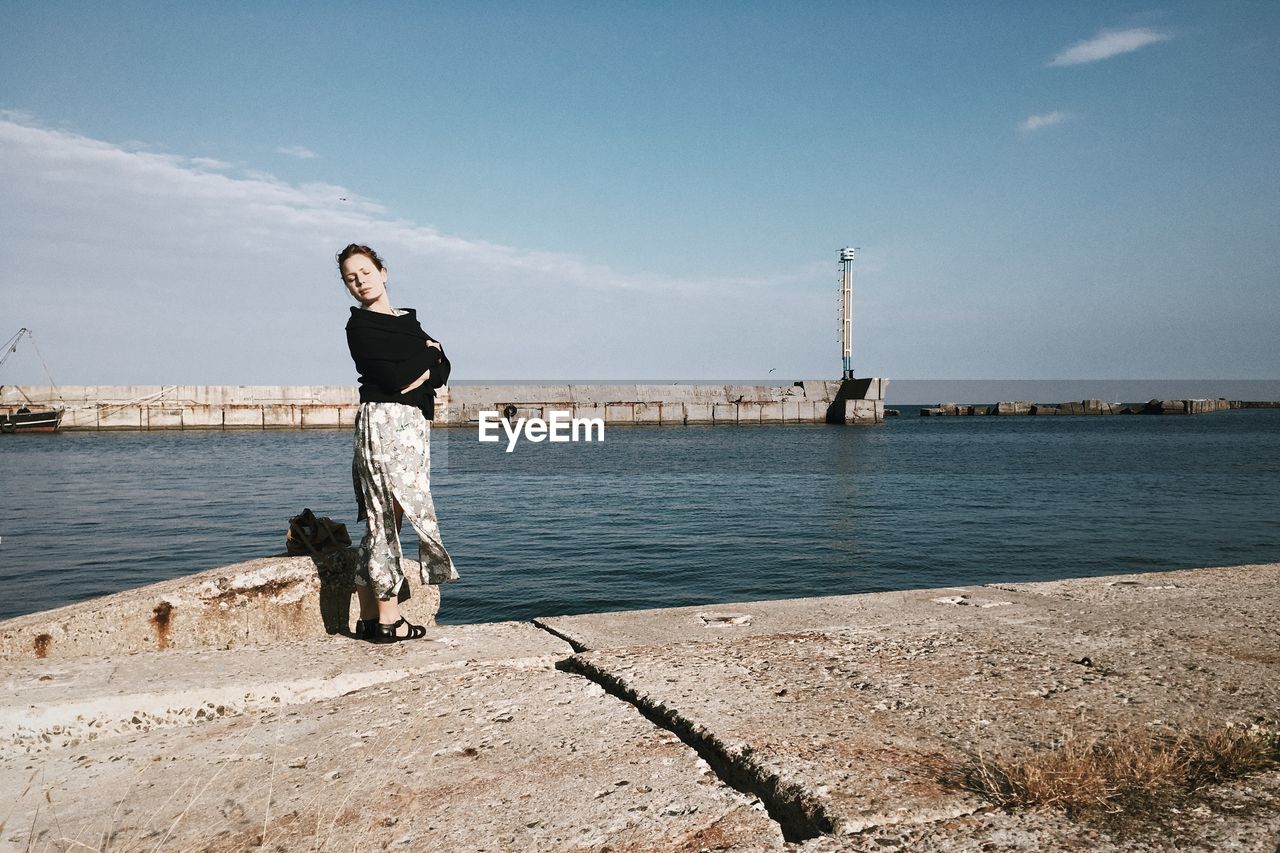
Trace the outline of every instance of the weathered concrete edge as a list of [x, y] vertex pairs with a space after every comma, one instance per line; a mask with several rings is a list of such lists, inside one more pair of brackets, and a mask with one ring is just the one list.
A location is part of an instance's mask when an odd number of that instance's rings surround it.
[[[279, 556], [241, 562], [0, 621], [0, 661], [54, 659], [184, 648], [220, 648], [317, 637], [346, 631], [351, 623], [350, 551], [345, 560], [324, 568], [314, 558]], [[671, 642], [670, 624], [679, 619], [716, 614], [733, 616], [734, 611], [791, 611], [828, 613], [848, 607], [861, 610], [874, 603], [881, 609], [894, 607], [890, 597], [913, 600], [982, 589], [1031, 597], [1046, 597], [1045, 586], [1071, 580], [1123, 581], [1127, 579], [1246, 569], [1280, 570], [1278, 564], [1254, 564], [1095, 576], [1076, 576], [1041, 582], [997, 582], [981, 585], [684, 606], [563, 616], [539, 616], [531, 624], [562, 639], [577, 653], [599, 649], [587, 634], [575, 629], [574, 621], [618, 620], [633, 624], [652, 616], [665, 627], [648, 638], [630, 639], [614, 648]], [[414, 584], [414, 597], [403, 605], [408, 617], [432, 625], [440, 604], [440, 588]], [[807, 620], [803, 630], [813, 630], [839, 623], [844, 615]], [[722, 639], [724, 634], [702, 633], [707, 641]], [[334, 580], [322, 600], [325, 575]]]
[[[577, 654], [606, 648], [617, 649], [692, 640], [692, 636], [673, 636], [669, 626], [678, 619], [687, 616], [690, 625], [700, 616], [727, 617], [784, 609], [798, 611], [810, 608], [826, 613], [847, 608], [851, 610], [891, 610], [895, 598], [902, 602], [925, 601], [945, 596], [964, 595], [984, 590], [1018, 597], [1022, 603], [1049, 599], [1062, 593], [1052, 591], [1052, 585], [1073, 581], [1092, 581], [1115, 584], [1147, 578], [1171, 580], [1181, 574], [1248, 570], [1275, 571], [1280, 582], [1280, 563], [1248, 563], [1231, 565], [1120, 573], [1111, 575], [1071, 575], [1044, 581], [994, 582], [962, 586], [919, 588], [841, 595], [770, 599], [579, 614], [535, 617], [533, 624], [565, 641]], [[644, 638], [631, 637], [617, 644], [597, 645], [586, 632], [575, 630], [575, 621], [614, 619], [634, 624], [646, 617], [656, 617], [652, 635]], [[751, 634], [768, 634], [792, 630], [812, 631], [848, 625], [842, 620], [848, 613], [834, 618], [808, 619], [801, 625], [770, 626], [764, 630], [746, 629]], [[725, 638], [723, 634], [703, 633], [707, 643]]]
[[[40, 659], [60, 660], [92, 655], [108, 655], [173, 649], [220, 648], [276, 642], [348, 632], [354, 618], [351, 613], [355, 551], [351, 548], [322, 558], [275, 556], [228, 565], [2, 621], [0, 625], [0, 662]], [[401, 608], [410, 620], [433, 626], [440, 601], [439, 587], [417, 584], [418, 562], [405, 560], [414, 595]]]

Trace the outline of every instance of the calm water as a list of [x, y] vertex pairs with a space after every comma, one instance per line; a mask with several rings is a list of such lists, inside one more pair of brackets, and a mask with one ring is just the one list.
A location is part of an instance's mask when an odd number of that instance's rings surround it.
[[[509, 455], [501, 445], [479, 444], [470, 428], [434, 431], [434, 490], [445, 540], [464, 579], [445, 588], [441, 622], [487, 621], [590, 611], [846, 593], [1280, 560], [1280, 410], [1237, 411], [1190, 417], [918, 419], [908, 412], [880, 427], [775, 426], [771, 427], [608, 428], [604, 444], [521, 444]], [[347, 431], [78, 434], [0, 437], [0, 619], [282, 550], [287, 518], [306, 506], [355, 527], [349, 470], [351, 437]], [[411, 532], [405, 549], [417, 553]]]

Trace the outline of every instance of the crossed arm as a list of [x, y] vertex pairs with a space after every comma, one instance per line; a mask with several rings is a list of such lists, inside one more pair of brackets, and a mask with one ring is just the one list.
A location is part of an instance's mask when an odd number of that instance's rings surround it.
[[[416, 379], [408, 385], [400, 389], [400, 394], [406, 394], [424, 384], [430, 378], [431, 369], [427, 369]], [[433, 340], [429, 340], [424, 342], [427, 347], [433, 347], [438, 350], [442, 350], [439, 343]]]
[[410, 342], [386, 335], [383, 331], [349, 323], [347, 330], [348, 347], [361, 377], [361, 382], [372, 385], [385, 394], [404, 395], [425, 386], [432, 388], [442, 386], [450, 375], [450, 365], [441, 345], [433, 339], [421, 339]]

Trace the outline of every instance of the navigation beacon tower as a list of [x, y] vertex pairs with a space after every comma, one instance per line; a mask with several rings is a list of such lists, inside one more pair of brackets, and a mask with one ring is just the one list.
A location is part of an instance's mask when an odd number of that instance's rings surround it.
[[884, 378], [857, 378], [854, 373], [852, 348], [853, 340], [853, 265], [858, 249], [854, 247], [847, 247], [840, 250], [839, 255], [841, 278], [839, 321], [839, 337], [841, 345], [842, 365], [841, 380], [833, 402], [828, 411], [827, 422], [851, 424], [867, 424], [882, 423], [884, 416], [884, 398], [889, 380]]
[[841, 270], [840, 317], [839, 335], [842, 351], [842, 379], [853, 379], [852, 345], [853, 299], [852, 283], [853, 279], [852, 265], [856, 257], [857, 247], [847, 247], [839, 251]]

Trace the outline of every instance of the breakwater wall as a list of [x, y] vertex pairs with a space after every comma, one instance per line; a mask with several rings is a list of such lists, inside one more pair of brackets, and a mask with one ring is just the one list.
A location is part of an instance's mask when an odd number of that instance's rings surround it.
[[[685, 425], [689, 424], [876, 423], [883, 421], [887, 379], [801, 380], [790, 386], [642, 384], [578, 384], [446, 386], [437, 392], [436, 426], [475, 426], [482, 411], [497, 411], [510, 418], [546, 418], [552, 410], [571, 412], [573, 417], [600, 418], [607, 424]], [[22, 406], [64, 408], [62, 430], [274, 429], [338, 428], [352, 426], [360, 402], [353, 386], [170, 386], [6, 386], [0, 389], [0, 412], [12, 413]]]
[[1280, 377], [1273, 379], [1168, 379], [1146, 378], [1116, 379], [966, 379], [940, 380], [895, 378], [890, 396], [886, 400], [887, 405], [932, 405], [937, 401], [959, 401], [988, 404], [997, 401], [1075, 401], [1094, 399], [1115, 402], [1180, 399], [1280, 400]]
[[1175, 414], [1199, 414], [1239, 409], [1264, 408], [1280, 408], [1280, 401], [1245, 401], [1220, 399], [1181, 399], [1165, 400], [1153, 399], [1143, 403], [1113, 403], [1094, 399], [1046, 404], [1026, 401], [1004, 401], [991, 405], [971, 405], [952, 403], [940, 403], [935, 406], [921, 408], [920, 416], [1090, 416], [1136, 414], [1170, 415]]

